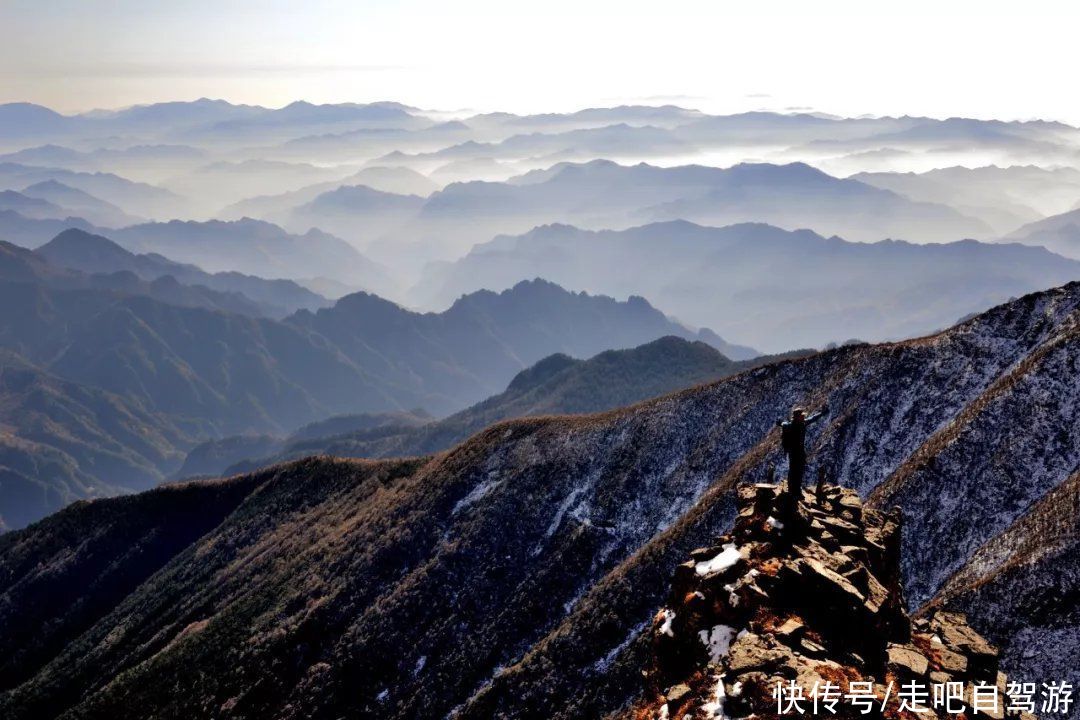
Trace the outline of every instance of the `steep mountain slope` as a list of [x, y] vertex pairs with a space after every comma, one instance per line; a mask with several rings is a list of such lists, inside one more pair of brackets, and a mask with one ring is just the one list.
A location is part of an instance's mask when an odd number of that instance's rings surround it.
[[947, 581], [935, 597], [934, 604], [958, 608], [968, 613], [975, 625], [982, 628], [1006, 649], [1006, 669], [1013, 674], [1029, 677], [1050, 677], [1061, 668], [1080, 668], [1080, 537], [1077, 520], [1080, 515], [1080, 472], [1045, 495], [1006, 530], [980, 547], [963, 567]]
[[[499, 424], [433, 458], [376, 462], [310, 459], [219, 482], [182, 485], [135, 498], [73, 507], [27, 530], [0, 537], [0, 609], [3, 626], [26, 630], [0, 634], [8, 658], [0, 709], [6, 717], [124, 717], [135, 709], [168, 718], [212, 714], [222, 717], [547, 718], [604, 717], [640, 697], [649, 648], [645, 630], [664, 602], [672, 572], [688, 553], [731, 526], [734, 484], [759, 478], [779, 454], [774, 423], [794, 403], [831, 407], [829, 418], [809, 438], [812, 464], [873, 501], [898, 505], [904, 517], [902, 578], [913, 606], [924, 602], [989, 539], [1004, 532], [1032, 506], [1076, 472], [1080, 442], [1072, 371], [1080, 360], [1080, 284], [1017, 299], [936, 336], [896, 344], [848, 347], [754, 370], [711, 384], [601, 415], [528, 419]], [[139, 507], [174, 493], [192, 493], [222, 518], [222, 491], [244, 495], [229, 515], [198, 537], [185, 536], [168, 548], [149, 547], [138, 539], [160, 537], [168, 516]], [[103, 554], [134, 588], [123, 598], [88, 589], [93, 606], [72, 625], [59, 622], [83, 596], [53, 595], [96, 566]], [[95, 528], [137, 528], [120, 553], [101, 545], [71, 544]], [[32, 597], [59, 597], [50, 607], [26, 601]], [[1058, 664], [1049, 679], [1061, 679], [1071, 668]], [[952, 520], [944, 536], [937, 520]], [[145, 554], [125, 552], [134, 542]]]
[[175, 469], [193, 443], [193, 427], [186, 427], [158, 414], [148, 412], [120, 396], [55, 377], [8, 351], [0, 351], [0, 466], [4, 471], [0, 483], [0, 530], [21, 527], [76, 500], [117, 494], [122, 491], [146, 489], [163, 480], [169, 470]]
[[564, 354], [551, 355], [515, 376], [505, 391], [441, 420], [422, 424], [394, 422], [353, 431], [306, 433], [282, 443], [270, 453], [245, 455], [230, 463], [216, 465], [214, 472], [235, 474], [285, 460], [320, 454], [342, 457], [395, 457], [419, 455], [444, 450], [497, 421], [520, 417], [593, 412], [613, 409], [790, 357], [810, 354], [810, 351], [794, 351], [783, 356], [760, 356], [752, 360], [733, 361], [705, 343], [668, 336], [633, 349], [605, 351], [587, 360], [576, 360]]
[[423, 306], [442, 307], [453, 297], [480, 287], [499, 289], [536, 274], [569, 288], [613, 294], [640, 293], [686, 322], [708, 326], [770, 352], [855, 338], [872, 341], [909, 337], [949, 326], [962, 317], [1018, 295], [1080, 278], [1080, 264], [1036, 248], [973, 242], [921, 245], [902, 242], [852, 243], [806, 231], [788, 232], [766, 225], [742, 225], [714, 228], [673, 221], [619, 231], [592, 232], [562, 225], [542, 227], [520, 236], [502, 237], [477, 247], [456, 263], [433, 266], [411, 294]]

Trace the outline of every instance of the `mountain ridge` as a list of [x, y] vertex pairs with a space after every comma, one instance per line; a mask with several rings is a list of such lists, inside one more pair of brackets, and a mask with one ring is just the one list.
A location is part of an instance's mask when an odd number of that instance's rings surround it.
[[[455, 262], [431, 265], [409, 295], [422, 307], [442, 307], [453, 297], [476, 287], [501, 288], [522, 278], [540, 275], [566, 287], [613, 294], [641, 293], [687, 323], [707, 325], [768, 352], [793, 346], [820, 346], [852, 336], [875, 342], [915, 336], [952, 325], [956, 319], [1016, 296], [1080, 277], [1080, 265], [1040, 247], [971, 241], [937, 244], [917, 244], [895, 240], [856, 244], [835, 236], [826, 238], [809, 230], [787, 231], [759, 222], [716, 228], [683, 221], [670, 221], [617, 231], [592, 231], [561, 223], [539, 227], [522, 235], [502, 236], [480, 245]], [[619, 257], [617, 272], [611, 271], [611, 257]], [[878, 270], [886, 263], [892, 270], [885, 276]]]
[[[924, 605], [985, 540], [998, 534], [1074, 473], [1079, 443], [1070, 403], [1072, 380], [1060, 368], [1076, 364], [1078, 343], [1061, 341], [1080, 320], [1080, 283], [1017, 299], [933, 336], [891, 344], [851, 346], [762, 367], [718, 382], [597, 415], [523, 419], [497, 424], [453, 449], [428, 458], [376, 461], [312, 458], [213, 483], [187, 483], [155, 491], [159, 495], [242, 487], [246, 496], [219, 526], [152, 563], [163, 569], [74, 628], [54, 627], [8, 647], [29, 660], [5, 681], [0, 707], [15, 720], [69, 710], [87, 718], [113, 716], [124, 707], [154, 708], [162, 717], [182, 717], [206, 706], [225, 714], [321, 718], [376, 714], [386, 717], [535, 718], [605, 717], [639, 698], [649, 647], [645, 631], [664, 601], [672, 571], [690, 552], [726, 530], [735, 516], [734, 486], [762, 477], [781, 456], [774, 422], [796, 403], [832, 410], [807, 438], [811, 464], [865, 497], [922, 448], [935, 449], [892, 498], [904, 513], [902, 578], [912, 607]], [[63, 527], [77, 534], [99, 513], [121, 510], [116, 500], [76, 506], [25, 531], [0, 537], [0, 593], [46, 592], [111, 545], [83, 549], [51, 575], [36, 571], [69, 550], [54, 534]], [[987, 469], [978, 448], [1016, 445], [1014, 433], [1046, 425], [1063, 429], [1065, 438], [1029, 434], [1030, 453], [1000, 456], [998, 469]], [[1, 603], [0, 625], [47, 623], [29, 604]], [[944, 543], [934, 518], [955, 518], [958, 506], [996, 510], [977, 522], [956, 522]], [[1000, 615], [972, 614], [974, 629], [990, 637]], [[1024, 664], [1023, 656], [1007, 648], [1001, 664], [1012, 675]], [[1027, 643], [1045, 642], [1049, 632], [1033, 623]], [[939, 431], [954, 423], [964, 426], [941, 445]], [[939, 491], [928, 500], [917, 488], [931, 479]], [[985, 600], [1000, 607], [1012, 599], [993, 595]], [[1068, 668], [1044, 667], [1055, 680]]]

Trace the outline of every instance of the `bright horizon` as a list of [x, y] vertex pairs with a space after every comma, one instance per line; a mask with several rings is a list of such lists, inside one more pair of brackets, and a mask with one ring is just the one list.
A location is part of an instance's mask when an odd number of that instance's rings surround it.
[[1080, 23], [1080, 9], [1061, 2], [1035, 0], [1021, 10], [988, 3], [914, 1], [890, 11], [849, 0], [828, 0], [812, 5], [785, 0], [738, 8], [692, 0], [662, 9], [644, 2], [549, 3], [512, 7], [486, 0], [469, 0], [451, 7], [428, 0], [353, 3], [323, 0], [302, 3], [186, 0], [165, 5], [127, 0], [60, 0], [48, 3], [7, 0], [0, 5], [0, 102], [33, 102], [67, 113], [205, 97], [277, 108], [299, 99], [315, 103], [397, 101], [427, 109], [454, 112], [555, 112], [622, 104], [673, 104], [718, 114], [754, 110], [823, 112], [847, 116], [875, 115], [1057, 120], [1080, 126], [1080, 106], [1060, 79], [1075, 63], [1073, 32]]

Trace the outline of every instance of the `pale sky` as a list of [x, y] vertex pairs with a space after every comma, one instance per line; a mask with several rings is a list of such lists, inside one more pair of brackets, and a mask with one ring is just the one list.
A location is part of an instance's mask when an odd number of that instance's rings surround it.
[[629, 102], [678, 104], [715, 112], [799, 107], [847, 115], [878, 114], [1058, 119], [1080, 125], [1080, 98], [1075, 91], [1080, 2], [1033, 0], [1014, 2], [827, 0], [671, 0], [645, 3], [632, 0], [569, 1], [419, 0], [261, 0], [0, 0], [0, 102], [31, 101], [65, 112], [204, 97], [277, 107], [297, 99], [319, 102], [395, 100], [427, 108], [453, 110], [559, 111]]

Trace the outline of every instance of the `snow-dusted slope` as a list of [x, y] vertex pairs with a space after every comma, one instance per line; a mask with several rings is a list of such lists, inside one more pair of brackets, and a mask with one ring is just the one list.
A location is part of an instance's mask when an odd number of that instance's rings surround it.
[[[590, 416], [531, 418], [494, 425], [456, 448], [429, 459], [378, 462], [309, 459], [233, 480], [256, 488], [218, 526], [156, 563], [137, 562], [138, 535], [108, 548], [109, 539], [173, 492], [199, 492], [199, 484], [70, 509], [28, 530], [0, 538], [0, 644], [0, 657], [15, 658], [0, 668], [0, 716], [42, 717], [74, 706], [81, 717], [105, 717], [122, 707], [152, 708], [159, 717], [192, 717], [214, 712], [222, 717], [539, 718], [603, 717], [640, 694], [645, 628], [664, 600], [675, 564], [731, 525], [735, 485], [761, 479], [780, 458], [774, 422], [795, 403], [831, 409], [809, 438], [811, 474], [820, 468], [879, 507], [898, 505], [905, 511], [903, 577], [913, 606], [931, 597], [947, 578], [1075, 472], [1080, 430], [1075, 417], [1080, 283], [1011, 302], [936, 336], [896, 344], [854, 346], [770, 366], [621, 410]], [[133, 589], [120, 598], [95, 585], [41, 608], [28, 599], [68, 588], [100, 559], [116, 558], [109, 572], [124, 571]], [[1001, 632], [1028, 633], [1027, 625], [1000, 626], [1008, 599], [991, 595], [972, 616], [977, 628], [1002, 643]], [[1007, 668], [1023, 650], [1005, 640]], [[6, 642], [7, 627], [36, 628]], [[1069, 668], [1046, 664], [1040, 670], [1064, 676]], [[1059, 658], [1075, 657], [1076, 644], [1061, 649]]]
[[[964, 567], [946, 582], [934, 602], [966, 610], [975, 624], [987, 629], [1005, 648], [1006, 670], [1018, 676], [1036, 678], [1040, 677], [1076, 682], [1067, 675], [1080, 667], [1080, 475], [1080, 471], [1040, 499], [1008, 529], [979, 548]], [[1074, 708], [1071, 718], [1080, 717], [1080, 708]]]

